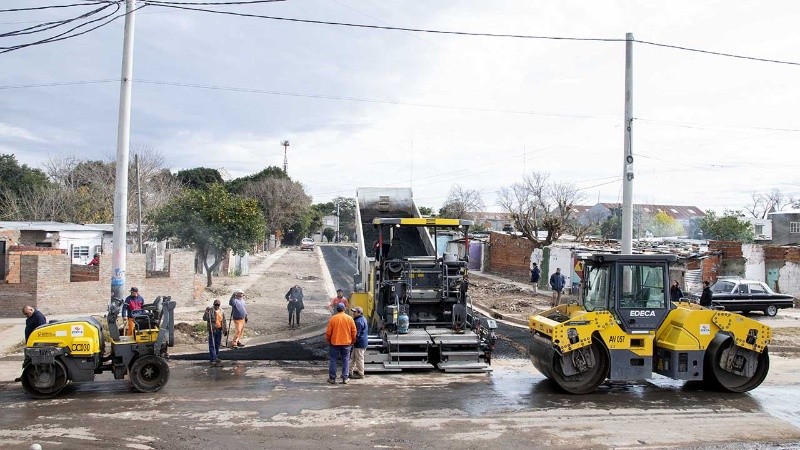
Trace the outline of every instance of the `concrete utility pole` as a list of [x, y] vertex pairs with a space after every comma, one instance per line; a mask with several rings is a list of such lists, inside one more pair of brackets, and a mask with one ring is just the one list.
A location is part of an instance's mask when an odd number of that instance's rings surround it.
[[339, 242], [340, 238], [339, 236], [340, 230], [339, 223], [340, 225], [340, 202], [337, 198], [337, 205], [336, 203], [337, 208], [336, 213], [336, 235], [335, 242]]
[[633, 167], [632, 137], [633, 105], [632, 66], [633, 34], [627, 32], [626, 37], [625, 82], [624, 125], [623, 129], [624, 135], [623, 187], [622, 224], [622, 254], [632, 254], [632, 248], [633, 210], [632, 205], [634, 172]]
[[112, 297], [123, 298], [123, 289], [125, 284], [126, 258], [128, 178], [129, 149], [130, 141], [130, 120], [133, 64], [133, 48], [135, 17], [135, 0], [126, 0], [126, 13], [125, 20], [119, 114], [114, 205], [114, 217], [111, 290]]
[[288, 175], [288, 167], [287, 150], [289, 145], [290, 145], [288, 140], [284, 140], [281, 145], [284, 146], [284, 158], [283, 167], [284, 173]]

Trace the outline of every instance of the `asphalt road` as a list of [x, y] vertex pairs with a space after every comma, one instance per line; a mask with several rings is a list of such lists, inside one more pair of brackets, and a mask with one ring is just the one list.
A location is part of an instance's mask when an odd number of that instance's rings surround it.
[[340, 245], [320, 245], [319, 247], [327, 265], [333, 282], [336, 289], [342, 289], [345, 296], [349, 298], [353, 290], [353, 275], [357, 272], [356, 261], [356, 251], [355, 247], [351, 245], [342, 244]]

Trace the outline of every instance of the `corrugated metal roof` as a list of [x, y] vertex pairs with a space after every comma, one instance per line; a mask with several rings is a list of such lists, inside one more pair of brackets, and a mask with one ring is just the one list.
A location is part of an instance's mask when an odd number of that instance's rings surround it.
[[85, 225], [71, 223], [67, 223], [48, 221], [32, 221], [28, 222], [24, 221], [0, 221], [0, 229], [5, 229], [25, 231], [45, 231], [49, 232], [72, 231], [89, 231], [98, 232], [102, 231], [101, 229]]
[[[674, 219], [679, 220], [686, 220], [695, 217], [700, 217], [705, 215], [705, 213], [702, 209], [695, 206], [685, 205], [670, 205], [648, 204], [634, 204], [633, 206], [635, 211], [640, 211], [645, 214], [655, 215], [659, 212], [663, 212]], [[620, 203], [607, 203], [601, 202], [600, 204], [609, 209], [622, 207]]]

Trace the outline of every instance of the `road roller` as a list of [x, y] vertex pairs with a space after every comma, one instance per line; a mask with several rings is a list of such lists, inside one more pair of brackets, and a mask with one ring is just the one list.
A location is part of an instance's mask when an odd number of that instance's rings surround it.
[[743, 393], [758, 387], [766, 377], [769, 369], [768, 345], [771, 339], [771, 328], [755, 320], [723, 310], [709, 309], [687, 301], [670, 298], [669, 266], [677, 260], [676, 255], [641, 255], [587, 254], [577, 258], [583, 263], [581, 292], [577, 303], [563, 304], [528, 318], [531, 334], [530, 357], [535, 367], [562, 390], [572, 394], [585, 394], [594, 391], [605, 381], [631, 381], [651, 378], [654, 373], [678, 380], [701, 382], [708, 387], [730, 392]]
[[151, 304], [145, 304], [141, 310], [131, 312], [135, 325], [133, 336], [120, 336], [117, 319], [122, 303], [121, 299], [113, 298], [109, 303], [106, 319], [109, 338], [105, 335], [100, 321], [92, 316], [60, 321], [52, 321], [36, 328], [29, 336], [24, 351], [22, 376], [16, 380], [21, 381], [24, 392], [35, 398], [50, 398], [59, 394], [69, 382], [92, 382], [97, 374], [111, 372], [115, 379], [123, 379], [127, 374], [135, 390], [142, 392], [156, 392], [166, 385], [169, 378], [169, 367], [166, 361], [167, 351], [174, 343], [174, 310], [176, 303], [168, 296], [160, 296]]

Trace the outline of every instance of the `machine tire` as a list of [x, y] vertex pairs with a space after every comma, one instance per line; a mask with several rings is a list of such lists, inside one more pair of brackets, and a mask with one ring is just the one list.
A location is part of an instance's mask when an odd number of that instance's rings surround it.
[[778, 310], [777, 306], [773, 305], [770, 305], [765, 308], [763, 312], [764, 312], [765, 316], [772, 317], [776, 316]]
[[168, 381], [170, 372], [168, 364], [163, 358], [152, 355], [147, 355], [137, 358], [131, 366], [129, 375], [134, 388], [141, 392], [146, 392], [150, 393], [158, 391], [164, 387]]
[[68, 381], [67, 370], [63, 363], [59, 360], [55, 360], [54, 364], [56, 376], [55, 382], [52, 387], [43, 389], [35, 387], [33, 380], [35, 373], [35, 366], [30, 364], [24, 368], [21, 379], [23, 390], [29, 395], [38, 399], [44, 399], [51, 398], [59, 394], [66, 385]]
[[604, 346], [597, 338], [593, 338], [592, 343], [589, 347], [593, 353], [595, 358], [596, 364], [593, 368], [586, 372], [568, 377], [563, 374], [561, 367], [561, 355], [556, 352], [553, 358], [550, 379], [556, 383], [560, 388], [568, 393], [581, 395], [593, 392], [606, 380], [609, 370], [609, 358], [608, 353]]
[[704, 381], [709, 387], [726, 392], [741, 393], [747, 392], [759, 386], [766, 377], [769, 370], [769, 357], [767, 347], [758, 356], [758, 364], [752, 377], [745, 377], [734, 374], [723, 369], [719, 364], [725, 350], [734, 345], [734, 340], [729, 336], [722, 334], [718, 334], [712, 341], [706, 351], [704, 365]]

